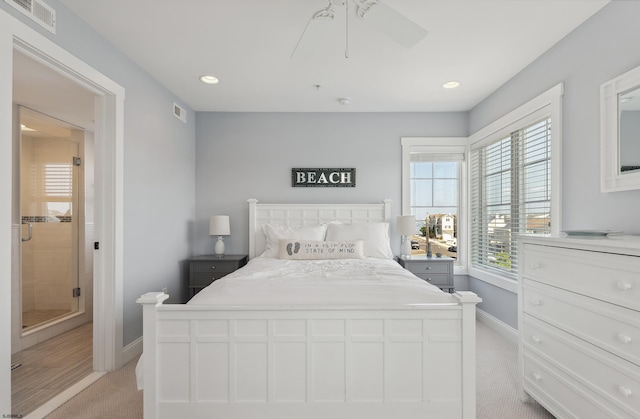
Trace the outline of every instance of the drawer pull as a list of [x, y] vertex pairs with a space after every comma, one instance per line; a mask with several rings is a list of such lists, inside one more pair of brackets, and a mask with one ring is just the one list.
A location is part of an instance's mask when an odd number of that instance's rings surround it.
[[532, 335], [532, 337], [531, 338], [534, 343], [538, 344], [542, 342], [542, 339], [536, 335]]
[[211, 269], [214, 270], [217, 268], [215, 266], [211, 266]]
[[618, 336], [617, 337], [620, 342], [624, 344], [628, 344], [631, 343], [632, 339], [631, 337], [623, 334], [618, 334]]
[[536, 262], [532, 262], [530, 265], [532, 269], [539, 269], [540, 267], [540, 263]]
[[430, 266], [428, 266], [424, 269], [426, 270], [430, 270], [433, 268]]
[[537, 381], [541, 381], [542, 379], [541, 375], [537, 373], [532, 373], [532, 377]]
[[542, 305], [542, 301], [537, 299], [532, 299], [531, 301], [532, 305], [536, 306], [540, 306]]
[[430, 282], [432, 281], [432, 278], [431, 279], [430, 277], [425, 279]]
[[628, 388], [623, 386], [619, 386], [618, 389], [621, 395], [625, 397], [629, 397], [633, 394], [632, 393], [631, 389]]
[[617, 284], [618, 289], [623, 291], [627, 291], [632, 289], [632, 284], [623, 281], [619, 281]]

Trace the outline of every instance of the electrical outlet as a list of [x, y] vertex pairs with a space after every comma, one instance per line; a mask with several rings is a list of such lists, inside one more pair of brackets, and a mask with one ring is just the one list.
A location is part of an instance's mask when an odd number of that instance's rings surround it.
[[162, 292], [165, 294], [168, 294], [168, 290], [167, 287], [163, 287], [165, 288], [162, 288]]

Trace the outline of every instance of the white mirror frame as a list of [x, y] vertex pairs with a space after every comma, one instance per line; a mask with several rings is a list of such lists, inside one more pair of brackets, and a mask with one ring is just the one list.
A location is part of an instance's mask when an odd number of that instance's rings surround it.
[[600, 93], [601, 99], [601, 125], [600, 129], [601, 141], [601, 192], [610, 192], [640, 189], [640, 172], [637, 171], [621, 174], [619, 138], [619, 96], [626, 92], [640, 87], [640, 67], [637, 67], [601, 85]]

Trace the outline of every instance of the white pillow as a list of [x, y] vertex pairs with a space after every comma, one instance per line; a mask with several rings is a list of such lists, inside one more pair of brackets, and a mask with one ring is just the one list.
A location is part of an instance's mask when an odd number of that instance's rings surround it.
[[265, 249], [261, 257], [267, 257], [274, 258], [278, 257], [279, 249], [279, 241], [282, 239], [290, 239], [309, 240], [322, 241], [325, 239], [326, 229], [326, 225], [303, 226], [283, 226], [268, 224], [262, 225], [265, 236]]
[[364, 259], [363, 240], [347, 241], [314, 241], [290, 239], [281, 239], [279, 245], [279, 259], [301, 260], [334, 259]]
[[364, 256], [386, 259], [393, 259], [393, 255], [390, 244], [389, 233], [389, 223], [356, 223], [350, 224], [334, 223], [330, 223], [327, 228], [326, 237], [327, 241], [363, 240], [364, 244]]

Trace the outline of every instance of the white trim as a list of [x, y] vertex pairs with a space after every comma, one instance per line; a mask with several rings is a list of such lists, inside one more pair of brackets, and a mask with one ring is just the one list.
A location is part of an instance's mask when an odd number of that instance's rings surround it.
[[491, 329], [497, 333], [511, 343], [517, 346], [519, 341], [519, 334], [518, 330], [510, 326], [493, 316], [476, 307], [476, 316], [477, 320]]
[[123, 348], [122, 354], [122, 358], [123, 365], [131, 361], [140, 356], [143, 352], [143, 337], [141, 336]]
[[481, 269], [472, 267], [469, 267], [469, 276], [488, 283], [492, 285], [517, 294], [517, 281], [514, 280], [505, 276], [493, 273], [488, 270]]
[[[12, 95], [13, 51], [16, 47], [54, 70], [91, 89], [99, 96], [96, 118], [95, 138], [96, 144], [96, 221], [95, 240], [101, 242], [101, 250], [95, 254], [94, 277], [94, 369], [101, 371], [109, 371], [122, 367], [122, 334], [123, 312], [122, 308], [123, 254], [123, 162], [124, 116], [124, 88], [3, 10], [0, 14], [0, 89], [0, 125], [0, 197], [0, 219], [7, 228], [2, 228], [3, 233], [0, 237], [0, 277], [11, 278], [11, 242], [10, 227], [12, 212]], [[10, 281], [0, 281], [0, 315], [9, 325], [11, 320], [11, 302]], [[10, 374], [0, 374], [0, 406], [11, 406], [11, 391]], [[3, 327], [2, 344], [0, 348], [0, 363], [10, 363], [10, 327]]]
[[[2, 327], [0, 327], [0, 365], [5, 366], [11, 364], [11, 311], [12, 307], [11, 288], [11, 281], [6, 279], [12, 278], [12, 232], [11, 228], [12, 206], [13, 201], [12, 197], [13, 157], [12, 149], [13, 137], [12, 133], [13, 121], [12, 90], [12, 72], [13, 39], [6, 34], [0, 38], [0, 198], [0, 232], [0, 278], [4, 278], [0, 283], [0, 317], [2, 321]], [[11, 406], [11, 375], [5, 368], [4, 373], [0, 374], [0, 406]], [[0, 28], [8, 28], [7, 24], [6, 13], [0, 13]], [[8, 29], [1, 29], [4, 34]]]

